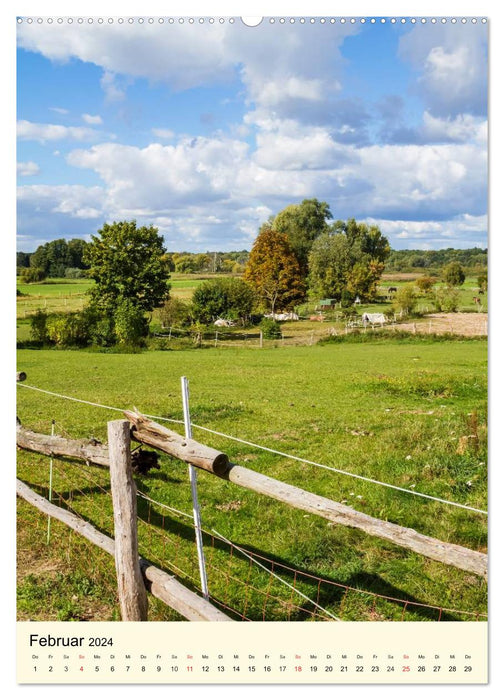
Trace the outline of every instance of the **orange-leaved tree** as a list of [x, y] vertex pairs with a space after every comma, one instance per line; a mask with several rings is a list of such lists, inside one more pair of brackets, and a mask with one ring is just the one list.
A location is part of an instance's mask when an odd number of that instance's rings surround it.
[[284, 311], [292, 310], [294, 306], [304, 300], [306, 292], [306, 284], [298, 261], [290, 245], [287, 235], [275, 231], [268, 225], [262, 227], [253, 245], [245, 271], [244, 278], [255, 290], [262, 307], [273, 313], [279, 310]]

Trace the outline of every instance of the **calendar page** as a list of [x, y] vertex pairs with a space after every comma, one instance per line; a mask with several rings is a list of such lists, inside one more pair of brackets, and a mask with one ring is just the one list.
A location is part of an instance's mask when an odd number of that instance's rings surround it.
[[133, 13], [22, 14], [9, 20], [16, 25], [17, 146], [17, 463], [16, 467], [17, 559], [16, 646], [18, 685], [37, 685], [486, 685], [488, 681], [488, 206], [488, 81], [489, 17], [478, 14], [274, 14], [254, 17], [228, 14], [142, 14], [140, 5]]

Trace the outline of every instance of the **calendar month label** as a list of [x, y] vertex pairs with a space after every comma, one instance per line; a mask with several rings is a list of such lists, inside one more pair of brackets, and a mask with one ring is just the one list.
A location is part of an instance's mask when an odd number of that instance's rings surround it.
[[113, 623], [67, 623], [17, 622], [17, 677], [19, 683], [77, 683], [81, 684], [104, 683], [202, 683], [308, 683], [406, 683], [411, 684], [434, 683], [481, 684], [487, 682], [487, 622], [410, 623], [353, 623], [226, 623], [185, 622]]

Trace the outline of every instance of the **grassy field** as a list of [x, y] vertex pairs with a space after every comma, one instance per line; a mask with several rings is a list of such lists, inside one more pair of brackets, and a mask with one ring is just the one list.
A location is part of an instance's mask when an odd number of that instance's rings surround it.
[[[51, 283], [29, 284], [18, 284], [18, 290], [24, 295], [17, 298], [17, 341], [27, 342], [30, 338], [30, 316], [40, 309], [50, 313], [77, 311], [82, 309], [87, 299], [86, 293], [94, 282], [90, 280], [51, 280]], [[333, 327], [340, 331], [345, 327], [341, 318], [340, 309], [325, 313], [324, 323], [320, 323], [307, 320], [283, 325], [286, 344], [308, 344], [314, 342], [320, 337], [328, 333]], [[391, 313], [391, 301], [385, 299], [389, 284], [399, 287], [412, 281], [414, 276], [399, 273], [395, 276], [389, 274], [377, 291], [384, 297], [380, 303], [361, 305], [358, 309], [358, 315], [365, 312], [376, 313]], [[187, 274], [171, 274], [171, 295], [186, 301], [190, 300], [194, 291], [201, 282], [212, 277], [207, 275]], [[460, 312], [487, 312], [488, 308], [487, 294], [479, 295], [481, 305], [474, 304], [473, 298], [478, 292], [475, 279], [468, 277], [460, 291]], [[435, 311], [432, 297], [420, 296], [417, 301], [417, 308], [423, 313], [430, 313]], [[307, 318], [314, 313], [317, 306], [316, 301], [302, 305], [298, 310], [301, 315]], [[154, 310], [153, 323], [159, 325], [159, 314]], [[243, 332], [238, 327], [237, 332]], [[428, 320], [423, 320], [428, 325]]]
[[[193, 423], [343, 470], [486, 510], [487, 461], [486, 377], [487, 345], [485, 339], [435, 342], [413, 338], [406, 342], [379, 339], [373, 342], [255, 349], [224, 348], [143, 353], [136, 355], [56, 350], [19, 350], [17, 367], [28, 374], [27, 384], [110, 407], [130, 408], [134, 405], [143, 413], [181, 420], [180, 376], [189, 377]], [[439, 609], [479, 612], [486, 611], [486, 585], [480, 578], [427, 559], [352, 529], [334, 525], [201, 472], [198, 481], [212, 596], [249, 619], [310, 619], [311, 613], [280, 583], [217, 539], [215, 532], [258, 557], [277, 562], [276, 572], [335, 615], [344, 619], [439, 619]], [[53, 521], [50, 544], [46, 545], [47, 520], [26, 504], [19, 501], [19, 618], [24, 619], [118, 619], [112, 561]], [[486, 551], [486, 516], [386, 488], [259, 450], [194, 428], [194, 437], [228, 453], [234, 462], [439, 539]], [[197, 588], [197, 564], [191, 523], [158, 504], [164, 504], [188, 514], [192, 511], [186, 466], [163, 456], [160, 470], [136, 478], [139, 489], [153, 501], [140, 500], [140, 553]], [[54, 419], [56, 432], [70, 437], [95, 437], [106, 442], [106, 422], [122, 415], [112, 410], [72, 402], [19, 387], [17, 414], [26, 427], [49, 434]], [[54, 460], [54, 494], [108, 533], [112, 529], [107, 473], [100, 470]], [[47, 496], [49, 459], [19, 452], [18, 476]], [[151, 600], [150, 619], [177, 619], [168, 609]], [[473, 619], [458, 612], [444, 612], [441, 619]], [[408, 606], [378, 596], [410, 601]]]

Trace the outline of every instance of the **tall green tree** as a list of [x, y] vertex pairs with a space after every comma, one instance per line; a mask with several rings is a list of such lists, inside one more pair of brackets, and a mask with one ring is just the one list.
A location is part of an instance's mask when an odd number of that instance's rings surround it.
[[329, 228], [327, 221], [332, 218], [328, 203], [313, 199], [304, 199], [300, 204], [291, 204], [277, 214], [272, 223], [272, 228], [276, 231], [287, 235], [291, 247], [297, 259], [303, 274], [307, 274], [309, 254], [314, 241]]
[[352, 268], [353, 263], [350, 246], [347, 238], [343, 233], [331, 234], [327, 231], [317, 239], [312, 248], [309, 258], [309, 287], [314, 296], [321, 298], [330, 298], [341, 299], [343, 291], [347, 289], [348, 277]]
[[346, 222], [338, 221], [333, 224], [328, 231], [317, 238], [313, 244], [309, 258], [309, 284], [312, 294], [319, 297], [341, 299], [345, 291], [354, 297], [359, 296], [362, 301], [373, 299], [376, 294], [377, 284], [383, 272], [385, 261], [390, 253], [390, 247], [387, 239], [381, 233], [378, 227], [356, 222], [353, 218]]
[[262, 226], [253, 246], [245, 269], [244, 278], [255, 291], [262, 307], [272, 313], [278, 310], [290, 310], [297, 304], [304, 300], [306, 293], [306, 284], [298, 260], [291, 247], [287, 235]]
[[169, 275], [164, 257], [165, 251], [162, 237], [158, 233], [158, 229], [151, 226], [137, 228], [136, 221], [123, 221], [104, 225], [92, 239], [86, 250], [85, 260], [90, 266], [90, 275], [96, 282], [90, 292], [93, 304], [98, 308], [106, 311], [113, 310], [122, 300], [129, 299], [142, 311], [151, 311], [162, 304], [169, 294]]

